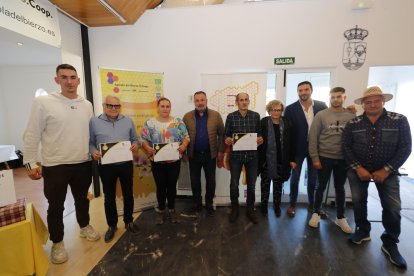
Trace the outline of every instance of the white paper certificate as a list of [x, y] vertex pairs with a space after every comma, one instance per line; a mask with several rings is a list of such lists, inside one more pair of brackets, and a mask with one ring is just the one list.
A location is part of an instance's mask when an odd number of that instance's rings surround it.
[[179, 160], [179, 152], [178, 150], [179, 144], [178, 142], [175, 142], [171, 143], [162, 143], [154, 144], [153, 147], [156, 151], [155, 155], [154, 156], [154, 162], [167, 161]]
[[257, 133], [237, 133], [233, 134], [233, 151], [240, 151], [257, 150]]
[[101, 164], [109, 164], [128, 161], [133, 160], [133, 156], [131, 150], [130, 151], [131, 146], [131, 142], [129, 141], [119, 141], [121, 142], [102, 143], [98, 146], [100, 146], [100, 151], [102, 156], [101, 159]]

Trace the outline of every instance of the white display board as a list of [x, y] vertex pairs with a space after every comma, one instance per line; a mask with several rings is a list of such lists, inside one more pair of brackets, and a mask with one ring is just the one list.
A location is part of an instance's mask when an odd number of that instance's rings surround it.
[[1, 170], [0, 173], [0, 207], [6, 206], [7, 205], [17, 203], [14, 183], [13, 172], [12, 170]]
[[[237, 94], [243, 92], [249, 95], [250, 102], [249, 109], [258, 112], [262, 117], [265, 113], [267, 73], [245, 73], [235, 74], [202, 74], [202, 90], [207, 93], [208, 104], [209, 108], [213, 109], [219, 112], [225, 122], [227, 114], [237, 110], [235, 102], [235, 98]], [[224, 168], [217, 168], [216, 173], [216, 196], [214, 200], [215, 204], [220, 205], [225, 205], [230, 203], [230, 179], [229, 164], [227, 160]], [[247, 191], [247, 187], [244, 181], [245, 175], [243, 171], [240, 178], [239, 193], [239, 202], [242, 204], [246, 202]], [[257, 179], [256, 186], [256, 202], [260, 202], [260, 178]], [[204, 200], [205, 190], [205, 180], [203, 172], [202, 177], [202, 194]], [[228, 153], [225, 158], [228, 160]]]

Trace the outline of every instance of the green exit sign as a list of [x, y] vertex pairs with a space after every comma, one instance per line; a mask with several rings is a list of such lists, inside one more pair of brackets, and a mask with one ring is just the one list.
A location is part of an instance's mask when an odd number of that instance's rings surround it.
[[295, 63], [295, 57], [277, 57], [279, 58], [274, 58], [274, 64], [277, 65], [290, 65]]

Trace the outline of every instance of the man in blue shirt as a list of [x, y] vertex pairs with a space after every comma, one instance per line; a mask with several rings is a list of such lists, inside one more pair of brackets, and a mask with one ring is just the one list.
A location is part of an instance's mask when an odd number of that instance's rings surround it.
[[[105, 198], [105, 212], [107, 223], [109, 227], [105, 235], [105, 242], [110, 242], [113, 238], [117, 228], [118, 217], [116, 205], [116, 182], [119, 177], [123, 195], [124, 209], [123, 218], [127, 232], [135, 233], [138, 231], [133, 222], [133, 215], [132, 217], [134, 203], [133, 192], [133, 161], [121, 162], [109, 164], [99, 165], [99, 172], [103, 186]], [[90, 120], [90, 153], [95, 160], [99, 160], [102, 156], [99, 149], [101, 143], [111, 143], [125, 141], [130, 141], [131, 145], [130, 149], [132, 152], [138, 150], [138, 140], [136, 130], [133, 122], [130, 118], [120, 114], [120, 110], [121, 106], [119, 98], [112, 96], [107, 96], [103, 105], [104, 113]]]
[[384, 94], [379, 87], [374, 86], [369, 88], [364, 92], [363, 97], [353, 101], [357, 104], [361, 104], [364, 110], [363, 114], [348, 122], [343, 132], [343, 145], [344, 155], [349, 167], [347, 174], [351, 188], [356, 228], [354, 233], [350, 235], [349, 240], [356, 244], [360, 244], [364, 241], [370, 241], [371, 224], [367, 219], [367, 207], [368, 187], [370, 182], [375, 182], [382, 208], [382, 223], [385, 229], [381, 237], [383, 244], [381, 249], [389, 258], [394, 265], [403, 268], [407, 268], [407, 263], [398, 251], [397, 243], [401, 230], [401, 205], [398, 170], [408, 158], [412, 149], [412, 142], [410, 128], [407, 118], [403, 115], [385, 110], [384, 103], [392, 98], [393, 94]]
[[[231, 175], [230, 186], [230, 194], [232, 209], [229, 218], [229, 222], [234, 222], [237, 220], [239, 213], [239, 204], [238, 200], [239, 194], [239, 181], [243, 166], [245, 167], [247, 186], [247, 205], [246, 216], [255, 224], [259, 223], [254, 211], [255, 195], [255, 185], [257, 177], [258, 167], [258, 159], [257, 150], [245, 151], [234, 151], [232, 148], [230, 155], [230, 171]], [[233, 135], [238, 134], [253, 133], [257, 133], [257, 144], [259, 145], [263, 143], [263, 138], [261, 137], [260, 120], [260, 115], [256, 112], [247, 109], [250, 102], [248, 93], [239, 93], [236, 97], [235, 103], [239, 109], [229, 114], [228, 114], [225, 125], [225, 144], [229, 146], [234, 144]]]

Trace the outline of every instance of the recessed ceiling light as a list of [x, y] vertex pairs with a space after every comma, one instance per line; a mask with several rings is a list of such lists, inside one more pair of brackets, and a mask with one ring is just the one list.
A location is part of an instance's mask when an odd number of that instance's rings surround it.
[[23, 43], [19, 42], [17, 42], [18, 47], [19, 46], [23, 46]]

